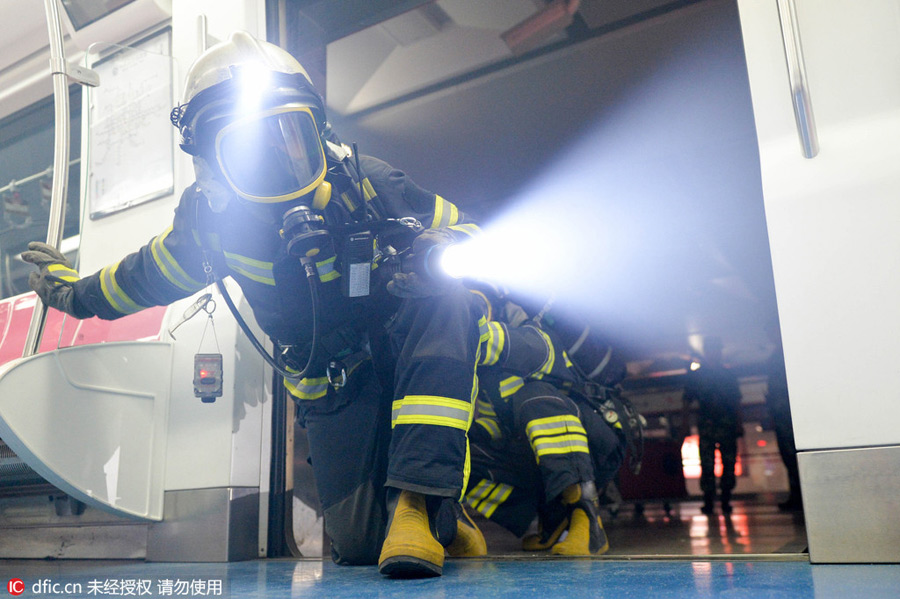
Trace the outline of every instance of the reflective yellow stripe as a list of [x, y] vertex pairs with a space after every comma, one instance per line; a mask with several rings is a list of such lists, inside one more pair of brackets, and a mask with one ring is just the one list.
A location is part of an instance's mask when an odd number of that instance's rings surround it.
[[496, 417], [496, 412], [492, 404], [488, 401], [481, 399], [477, 399], [477, 405], [479, 414], [492, 417]]
[[538, 436], [557, 434], [567, 432], [576, 432], [586, 434], [581, 422], [576, 415], [568, 414], [564, 415], [534, 419], [528, 422], [526, 426], [526, 433], [530, 440]]
[[481, 233], [481, 230], [479, 226], [473, 223], [466, 223], [447, 227], [451, 230], [463, 233], [470, 237], [474, 237]]
[[164, 241], [173, 230], [173, 226], [169, 226], [163, 233], [155, 238], [151, 243], [150, 248], [154, 261], [166, 279], [174, 285], [185, 291], [197, 291], [205, 285], [193, 279], [184, 271], [165, 246]]
[[484, 358], [481, 364], [489, 366], [498, 362], [505, 344], [505, 331], [502, 323], [492, 321], [488, 323], [488, 338], [485, 345]]
[[233, 270], [253, 280], [267, 285], [274, 286], [275, 284], [273, 273], [273, 263], [258, 260], [228, 252], [224, 252], [227, 266]]
[[340, 197], [343, 202], [345, 206], [350, 212], [354, 212], [356, 209], [355, 203], [348, 192], [343, 192]]
[[436, 396], [406, 396], [405, 398], [392, 402], [392, 427], [403, 424], [421, 424], [452, 427], [466, 431], [469, 426], [473, 411], [472, 402]]
[[319, 377], [317, 378], [304, 378], [295, 384], [290, 379], [284, 378], [285, 386], [292, 395], [300, 399], [307, 400], [314, 400], [326, 396], [329, 383], [327, 377]]
[[583, 435], [565, 435], [554, 437], [543, 437], [534, 442], [533, 448], [538, 464], [541, 457], [548, 455], [557, 455], [573, 453], [589, 453], [589, 448], [587, 438]]
[[496, 510], [499, 506], [507, 500], [514, 488], [512, 486], [502, 483], [492, 484], [483, 479], [475, 489], [466, 496], [466, 502], [474, 509], [486, 517], [490, 517]]
[[458, 209], [455, 205], [436, 194], [435, 198], [434, 217], [430, 228], [441, 228], [456, 225], [459, 219]]
[[475, 509], [477, 503], [486, 497], [488, 493], [492, 490], [493, 485], [488, 479], [482, 479], [465, 497], [468, 504]]
[[555, 351], [553, 343], [548, 334], [543, 331], [538, 329], [538, 331], [544, 340], [548, 350], [548, 354], [547, 358], [538, 371], [532, 374], [531, 377], [537, 379], [541, 379], [552, 371], [553, 366], [555, 362]]
[[74, 270], [62, 264], [51, 264], [47, 266], [47, 270], [55, 276], [67, 282], [74, 282], [80, 280], [78, 273]]
[[363, 179], [362, 188], [363, 186], [363, 194], [365, 201], [369, 201], [377, 195], [368, 177]]
[[333, 256], [326, 260], [316, 263], [319, 280], [322, 282], [327, 282], [341, 277], [340, 273], [335, 268], [336, 256]]
[[475, 422], [483, 427], [488, 433], [492, 439], [498, 439], [502, 438], [502, 433], [496, 420], [486, 417], [480, 417], [475, 420]]
[[505, 379], [500, 382], [500, 394], [502, 398], [505, 398], [511, 396], [524, 386], [524, 380], [520, 377], [516, 376], [512, 376]]
[[130, 314], [146, 308], [137, 304], [124, 292], [116, 281], [115, 274], [120, 263], [114, 265], [105, 267], [100, 271], [100, 277], [101, 289], [106, 300], [114, 310], [123, 314]]
[[526, 432], [538, 463], [541, 456], [554, 454], [577, 453], [589, 453], [589, 449], [586, 432], [576, 415], [567, 414], [558, 416], [535, 419], [526, 424]]

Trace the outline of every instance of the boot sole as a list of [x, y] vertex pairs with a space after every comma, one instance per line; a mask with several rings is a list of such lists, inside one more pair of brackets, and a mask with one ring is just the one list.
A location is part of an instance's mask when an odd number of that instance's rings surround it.
[[379, 570], [382, 575], [393, 578], [419, 578], [436, 577], [442, 575], [442, 566], [427, 561], [422, 559], [409, 556], [395, 556], [386, 559], [379, 564]]

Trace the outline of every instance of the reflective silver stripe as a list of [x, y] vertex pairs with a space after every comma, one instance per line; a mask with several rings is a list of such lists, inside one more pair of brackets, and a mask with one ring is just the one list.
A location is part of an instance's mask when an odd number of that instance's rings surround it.
[[285, 385], [291, 394], [300, 399], [309, 400], [317, 399], [323, 397], [327, 394], [328, 382], [327, 376], [317, 378], [304, 378], [295, 384], [290, 379], [284, 378]]
[[434, 218], [430, 228], [442, 228], [457, 224], [458, 220], [458, 210], [455, 205], [436, 194], [435, 199]]
[[530, 440], [541, 435], [551, 435], [569, 432], [586, 433], [580, 420], [575, 415], [568, 414], [564, 415], [534, 419], [528, 422], [526, 426], [526, 433]]
[[[68, 282], [74, 282], [79, 280], [80, 278], [76, 271], [62, 264], [51, 264], [47, 266], [47, 270], [56, 277]], [[54, 283], [58, 285], [60, 283]]]
[[474, 237], [482, 232], [479, 226], [473, 223], [465, 223], [463, 224], [455, 225], [448, 227], [451, 230], [459, 232], [471, 237]]
[[203, 288], [204, 284], [192, 279], [183, 269], [178, 263], [166, 247], [164, 241], [174, 229], [170, 226], [160, 235], [154, 238], [150, 245], [151, 253], [156, 264], [162, 274], [170, 283], [183, 290], [192, 292]]
[[597, 366], [588, 376], [589, 379], [592, 379], [601, 373], [604, 368], [606, 367], [610, 360], [613, 350], [612, 346], [608, 346], [608, 349], [602, 361]]
[[501, 431], [497, 422], [491, 418], [485, 417], [480, 417], [475, 420], [475, 422], [483, 427], [489, 434], [492, 439], [498, 439], [502, 437]]
[[492, 365], [498, 362], [505, 343], [505, 329], [502, 323], [492, 321], [488, 323], [489, 333], [484, 353], [483, 365]]
[[130, 298], [121, 288], [116, 280], [115, 275], [120, 263], [115, 264], [104, 268], [100, 272], [100, 277], [101, 289], [107, 301], [113, 309], [122, 314], [130, 314], [146, 308], [139, 305]]
[[489, 339], [490, 331], [489, 324], [485, 316], [481, 316], [478, 321], [479, 329], [479, 339], [481, 343]]
[[488, 416], [496, 416], [496, 412], [492, 404], [488, 401], [477, 399], [477, 405], [479, 413]]
[[583, 435], [568, 435], [560, 437], [546, 437], [538, 439], [532, 444], [535, 453], [537, 457], [551, 454], [574, 453], [589, 453], [589, 447], [587, 438]]
[[336, 255], [326, 260], [316, 263], [316, 266], [319, 279], [323, 282], [327, 282], [339, 278], [341, 274], [335, 270]]
[[466, 496], [466, 502], [474, 509], [478, 502], [485, 498], [493, 488], [493, 484], [487, 479], [482, 479]]
[[469, 505], [474, 509], [486, 517], [490, 517], [502, 503], [504, 503], [514, 489], [512, 486], [502, 483], [498, 483], [487, 490], [491, 492], [486, 496], [479, 500], [474, 500], [474, 506], [472, 501], [469, 501]]
[[516, 376], [512, 376], [500, 382], [500, 391], [501, 397], [507, 397], [513, 394], [524, 386], [524, 380], [520, 377]]
[[392, 405], [392, 426], [404, 424], [419, 424], [443, 426], [467, 430], [473, 411], [471, 402], [434, 396], [408, 396], [400, 400], [394, 401]]
[[273, 263], [258, 260], [228, 252], [224, 252], [227, 266], [233, 270], [253, 280], [274, 287], [275, 283], [272, 269]]
[[548, 356], [546, 361], [541, 367], [539, 371], [540, 375], [533, 375], [537, 378], [542, 378], [542, 376], [551, 372], [555, 361], [555, 350], [552, 341], [547, 333], [539, 329], [538, 331], [544, 340], [548, 351]]
[[583, 343], [587, 338], [589, 334], [590, 330], [590, 326], [585, 326], [585, 327], [580, 336], [576, 341], [567, 351], [570, 356], [574, 354], [579, 350]]

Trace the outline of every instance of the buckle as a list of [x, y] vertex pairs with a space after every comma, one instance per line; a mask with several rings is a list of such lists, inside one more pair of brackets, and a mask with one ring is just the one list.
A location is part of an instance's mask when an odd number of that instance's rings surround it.
[[339, 360], [331, 360], [326, 369], [326, 375], [329, 382], [334, 389], [339, 389], [346, 385], [347, 379], [347, 370], [345, 364]]

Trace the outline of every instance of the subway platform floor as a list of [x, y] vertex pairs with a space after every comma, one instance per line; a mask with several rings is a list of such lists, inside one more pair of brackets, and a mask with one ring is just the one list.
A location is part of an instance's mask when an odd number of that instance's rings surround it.
[[150, 563], [138, 561], [42, 560], [0, 560], [0, 579], [8, 585], [20, 579], [21, 597], [193, 597], [270, 598], [327, 597], [331, 599], [367, 597], [416, 598], [475, 597], [479, 599], [547, 597], [643, 598], [648, 597], [796, 598], [897, 597], [900, 586], [900, 565], [837, 565], [809, 564], [801, 515], [780, 513], [772, 502], [755, 498], [736, 502], [732, 517], [701, 515], [698, 502], [675, 503], [667, 516], [661, 506], [646, 505], [642, 515], [636, 517], [632, 506], [624, 506], [616, 518], [604, 518], [612, 547], [606, 555], [595, 558], [570, 559], [520, 552], [517, 538], [481, 520], [492, 553], [485, 559], [447, 559], [442, 577], [422, 580], [385, 580], [374, 567], [340, 567], [322, 558], [276, 559], [219, 564], [197, 563]]

